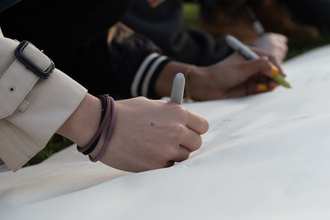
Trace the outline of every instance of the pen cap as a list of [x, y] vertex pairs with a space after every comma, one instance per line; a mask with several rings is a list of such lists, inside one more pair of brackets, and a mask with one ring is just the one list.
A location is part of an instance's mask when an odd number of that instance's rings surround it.
[[170, 101], [173, 102], [180, 104], [182, 104], [183, 100], [183, 97], [185, 85], [185, 78], [183, 74], [181, 73], [177, 73], [173, 80], [171, 95]]

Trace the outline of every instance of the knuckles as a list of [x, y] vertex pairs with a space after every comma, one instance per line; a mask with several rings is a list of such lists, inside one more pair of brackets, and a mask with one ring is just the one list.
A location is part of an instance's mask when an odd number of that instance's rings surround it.
[[170, 106], [172, 107], [171, 109], [171, 113], [177, 117], [184, 118], [185, 118], [187, 113], [185, 108], [181, 105], [180, 105], [174, 104], [176, 105]]
[[182, 138], [185, 132], [185, 128], [184, 125], [178, 124], [179, 125], [175, 125], [171, 127], [171, 131], [169, 133], [169, 137], [172, 143], [180, 143], [180, 141]]

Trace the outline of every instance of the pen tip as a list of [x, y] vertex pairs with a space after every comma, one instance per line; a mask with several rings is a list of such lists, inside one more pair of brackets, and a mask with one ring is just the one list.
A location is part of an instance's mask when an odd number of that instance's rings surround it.
[[287, 88], [292, 88], [290, 84], [286, 81], [285, 82], [283, 85], [284, 86]]

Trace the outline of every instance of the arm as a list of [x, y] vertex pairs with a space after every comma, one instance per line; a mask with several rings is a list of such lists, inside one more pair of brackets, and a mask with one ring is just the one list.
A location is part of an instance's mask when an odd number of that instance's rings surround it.
[[[49, 79], [43, 80], [38, 77], [13, 56], [13, 52], [19, 43], [5, 38], [0, 38], [1, 71], [0, 80], [0, 102], [7, 105], [0, 105], [0, 156], [10, 168], [11, 170], [16, 171], [45, 146], [52, 135], [56, 132], [74, 141], [79, 145], [84, 146], [91, 139], [98, 127], [101, 113], [101, 104], [98, 98], [86, 93], [85, 89], [56, 68]], [[116, 102], [117, 115], [114, 133], [108, 148], [102, 158], [101, 162], [119, 169], [136, 172], [170, 166], [175, 162], [184, 160], [189, 157], [189, 153], [201, 147], [201, 139], [200, 135], [206, 132], [208, 128], [208, 124], [206, 120], [199, 116], [186, 110], [180, 105], [163, 101], [152, 101], [145, 98], [136, 98]], [[40, 67], [47, 68], [49, 59], [34, 47], [31, 55], [28, 46], [24, 53], [35, 63]], [[95, 157], [99, 152], [104, 140], [106, 131], [103, 131], [100, 141], [91, 155]], [[13, 92], [7, 88], [15, 88]], [[19, 103], [15, 102], [17, 95]], [[27, 82], [32, 82], [27, 86]]]
[[[0, 105], [0, 156], [12, 171], [16, 171], [45, 146], [51, 137], [75, 110], [83, 99], [87, 91], [77, 83], [59, 70], [55, 69], [53, 73], [49, 79], [41, 79], [35, 74], [18, 61], [14, 55], [14, 50], [18, 46], [18, 42], [6, 38], [0, 37], [0, 103], [7, 103]], [[42, 53], [32, 46], [28, 46], [24, 51], [25, 55], [42, 69], [46, 69], [49, 65], [49, 59]]]
[[[115, 102], [117, 112], [116, 117], [115, 129], [108, 147], [100, 161], [105, 164], [113, 167], [119, 169], [133, 172], [137, 172], [166, 167], [170, 166], [177, 162], [183, 161], [189, 157], [190, 152], [197, 150], [202, 144], [201, 134], [205, 133], [208, 129], [208, 122], [203, 118], [187, 110], [180, 105], [160, 100], [150, 100], [140, 97]], [[72, 140], [80, 146], [86, 145], [97, 130], [100, 117], [101, 105], [99, 100], [88, 93], [77, 109], [59, 129], [58, 133]], [[107, 128], [110, 123], [110, 119], [103, 131], [99, 142], [95, 149], [91, 154], [94, 158], [99, 153], [104, 141]]]
[[[205, 67], [199, 67], [193, 68], [188, 82], [191, 95], [194, 100], [211, 100], [238, 97], [273, 90], [277, 85], [268, 77], [272, 77], [272, 74], [270, 70], [272, 63], [279, 69], [281, 75], [285, 75], [275, 57], [264, 51], [254, 48], [252, 49], [259, 55], [264, 57], [264, 59], [249, 61], [245, 60], [241, 55], [235, 53], [224, 60], [213, 65]], [[172, 61], [163, 68], [155, 84], [155, 89], [158, 96], [169, 96], [171, 89], [171, 83], [175, 74], [178, 72], [185, 74], [190, 65]]]

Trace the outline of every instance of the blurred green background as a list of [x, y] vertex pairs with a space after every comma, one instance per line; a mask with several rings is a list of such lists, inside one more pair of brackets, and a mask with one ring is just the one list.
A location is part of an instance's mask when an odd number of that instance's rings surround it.
[[[330, 43], [330, 36], [323, 36], [320, 40], [315, 40], [308, 38], [303, 38], [305, 37], [294, 39], [289, 39], [288, 45], [289, 49], [286, 59], [289, 59], [293, 57], [315, 48], [325, 45]], [[45, 148], [41, 151], [24, 166], [27, 166], [39, 163], [49, 157], [53, 154], [72, 144], [73, 142], [59, 135], [55, 134]], [[200, 8], [198, 3], [185, 3], [183, 8], [185, 17], [185, 26], [189, 28], [195, 28], [197, 21]]]

